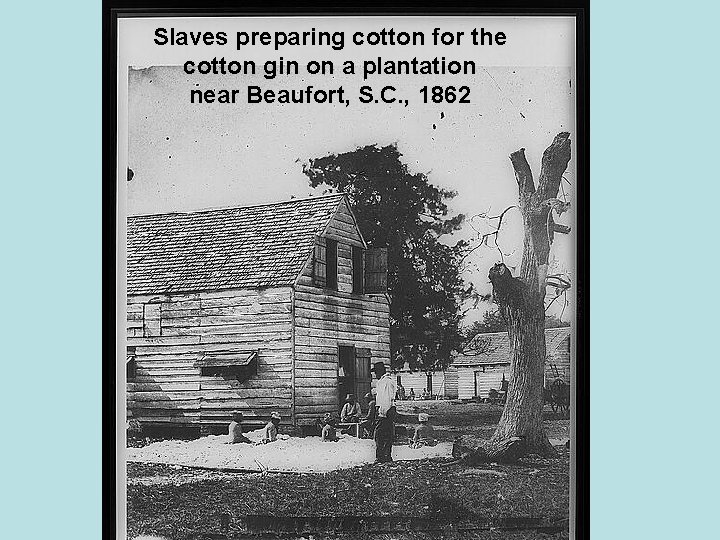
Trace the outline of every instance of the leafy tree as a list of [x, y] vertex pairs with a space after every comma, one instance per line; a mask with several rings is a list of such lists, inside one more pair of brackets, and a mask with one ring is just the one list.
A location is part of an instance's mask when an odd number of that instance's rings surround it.
[[485, 333], [499, 332], [507, 330], [507, 323], [498, 310], [495, 309], [485, 312], [481, 321], [476, 321], [467, 328], [466, 335], [469, 339], [476, 334]]
[[468, 245], [463, 241], [447, 244], [446, 237], [461, 227], [464, 215], [448, 217], [447, 202], [457, 193], [433, 186], [425, 173], [411, 173], [401, 160], [402, 155], [394, 144], [382, 147], [376, 145], [366, 146], [353, 151], [309, 160], [303, 167], [312, 187], [327, 185], [328, 189], [347, 193], [364, 237], [371, 247], [388, 247], [388, 291], [390, 298], [391, 347], [394, 366], [399, 367], [407, 360], [412, 369], [430, 371], [449, 365], [452, 351], [461, 345], [463, 338], [460, 327], [462, 317], [461, 304], [473, 294], [473, 287], [465, 284], [461, 276], [460, 263]]

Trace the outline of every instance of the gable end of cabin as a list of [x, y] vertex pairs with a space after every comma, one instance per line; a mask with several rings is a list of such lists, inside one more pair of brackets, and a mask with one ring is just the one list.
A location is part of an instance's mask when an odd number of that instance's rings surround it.
[[381, 361], [390, 364], [389, 300], [386, 293], [387, 275], [386, 249], [368, 249], [347, 201], [343, 198], [324, 230], [316, 236], [314, 249], [295, 284], [293, 297], [294, 407], [296, 424], [310, 424], [327, 412], [338, 412], [347, 394], [354, 393], [362, 406], [366, 406], [363, 396], [370, 391], [372, 384], [370, 369], [372, 363]]

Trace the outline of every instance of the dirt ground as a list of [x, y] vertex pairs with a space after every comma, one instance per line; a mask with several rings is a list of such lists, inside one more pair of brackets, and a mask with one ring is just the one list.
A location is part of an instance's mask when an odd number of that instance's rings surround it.
[[[166, 538], [312, 538], [316, 540], [354, 538], [391, 538], [401, 540], [413, 538], [510, 538], [514, 539], [567, 538], [567, 528], [510, 530], [486, 527], [487, 523], [519, 518], [551, 523], [567, 523], [569, 503], [569, 452], [564, 445], [558, 447], [558, 456], [550, 459], [528, 456], [515, 465], [490, 464], [479, 469], [439, 459], [365, 466], [325, 473], [283, 474], [275, 473], [231, 473], [164, 465], [128, 463], [128, 525], [129, 539], [144, 534], [160, 535]], [[503, 408], [499, 405], [438, 401], [417, 401], [398, 403], [398, 426], [410, 429], [417, 424], [417, 413], [428, 412], [439, 440], [451, 440], [462, 434], [484, 439], [491, 435]], [[436, 522], [442, 524], [443, 531], [356, 532], [351, 534], [329, 531], [291, 534], [249, 533], [244, 518], [249, 515], [267, 516], [280, 527], [294, 516], [372, 516]], [[545, 427], [550, 439], [561, 440], [569, 438], [569, 422], [547, 409]]]
[[[464, 402], [457, 400], [434, 400], [432, 401], [405, 401], [397, 403], [398, 417], [396, 425], [411, 428], [418, 424], [417, 415], [422, 412], [428, 413], [438, 439], [443, 440], [452, 440], [459, 435], [468, 435], [479, 438], [490, 438], [503, 411], [503, 406], [491, 404], [471, 402]], [[570, 420], [559, 412], [555, 413], [546, 405], [544, 412], [544, 427], [549, 439], [568, 439], [570, 435]]]

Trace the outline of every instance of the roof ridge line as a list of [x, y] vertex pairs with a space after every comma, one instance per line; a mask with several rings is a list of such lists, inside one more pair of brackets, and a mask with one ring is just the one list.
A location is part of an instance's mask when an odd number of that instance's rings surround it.
[[127, 218], [145, 217], [154, 216], [180, 215], [195, 214], [237, 209], [252, 208], [267, 206], [276, 206], [312, 200], [317, 200], [331, 198], [344, 197], [347, 195], [343, 192], [315, 196], [311, 196], [300, 198], [294, 198], [278, 201], [245, 205], [221, 207], [212, 207], [195, 210], [137, 214], [128, 215]]

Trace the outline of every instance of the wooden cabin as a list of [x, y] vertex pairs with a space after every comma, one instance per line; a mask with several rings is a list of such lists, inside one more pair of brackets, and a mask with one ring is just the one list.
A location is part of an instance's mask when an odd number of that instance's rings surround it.
[[425, 371], [413, 371], [407, 368], [391, 371], [391, 373], [395, 378], [398, 385], [402, 383], [407, 395], [412, 388], [417, 399], [419, 399], [425, 389], [429, 389], [434, 398], [442, 398], [447, 397], [446, 384], [446, 371], [434, 371], [430, 373], [430, 377]]
[[[446, 380], [456, 379], [455, 386], [447, 382], [446, 387], [455, 389], [457, 399], [487, 398], [491, 389], [500, 390], [503, 378], [510, 379], [510, 342], [508, 332], [486, 333], [482, 335], [487, 341], [484, 352], [476, 355], [457, 355], [446, 373]], [[545, 379], [546, 384], [560, 378], [569, 384], [571, 371], [570, 364], [570, 327], [545, 329], [546, 350]]]
[[285, 425], [311, 424], [326, 412], [337, 412], [347, 392], [361, 396], [371, 388], [370, 364], [379, 361], [390, 364], [389, 301], [386, 291], [387, 270], [386, 249], [368, 249], [344, 194], [258, 205], [193, 212], [128, 217], [127, 268], [127, 414], [143, 425], [201, 427], [227, 425], [234, 411], [242, 411], [249, 425], [265, 423], [273, 410], [279, 412]]

